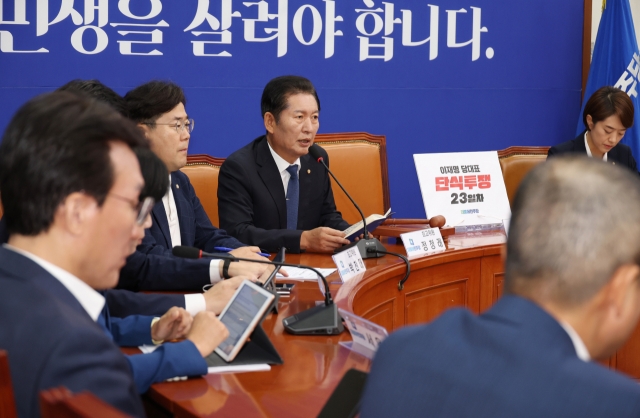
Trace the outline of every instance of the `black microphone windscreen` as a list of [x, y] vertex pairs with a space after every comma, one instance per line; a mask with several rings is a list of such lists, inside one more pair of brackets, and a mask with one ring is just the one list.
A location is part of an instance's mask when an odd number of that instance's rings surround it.
[[201, 250], [197, 248], [193, 247], [185, 246], [176, 246], [172, 248], [172, 255], [182, 258], [197, 259], [201, 258]]
[[321, 152], [321, 148], [317, 144], [313, 144], [309, 149], [309, 154], [317, 161], [323, 160], [323, 157]]

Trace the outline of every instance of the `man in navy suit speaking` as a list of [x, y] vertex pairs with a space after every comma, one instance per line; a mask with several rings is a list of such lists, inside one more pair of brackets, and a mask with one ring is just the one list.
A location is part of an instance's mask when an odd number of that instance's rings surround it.
[[161, 81], [150, 81], [128, 92], [125, 97], [130, 118], [140, 126], [149, 141], [152, 150], [165, 164], [170, 174], [170, 186], [162, 200], [156, 203], [152, 211], [152, 225], [146, 232], [142, 242], [128, 259], [121, 273], [119, 287], [134, 290], [200, 290], [205, 284], [215, 284], [222, 279], [240, 275], [250, 278], [256, 278], [272, 270], [264, 264], [203, 259], [197, 260], [181, 259], [172, 255], [172, 247], [180, 245], [196, 247], [206, 252], [215, 253], [220, 246], [233, 249], [230, 254], [239, 257], [267, 260], [257, 254], [261, 250], [257, 247], [248, 247], [224, 231], [212, 225], [197, 196], [187, 176], [179, 170], [186, 165], [190, 134], [194, 127], [194, 121], [188, 115], [185, 108], [186, 100], [183, 90], [173, 83]]
[[[262, 92], [261, 109], [266, 133], [230, 155], [220, 169], [218, 195], [220, 225], [242, 241], [274, 251], [285, 246], [289, 252], [331, 252], [349, 242], [342, 231], [349, 227], [336, 207], [328, 174], [309, 153], [319, 127], [320, 100], [311, 80], [298, 76], [280, 76], [269, 81]], [[317, 147], [328, 166], [329, 160], [326, 151]]]
[[362, 402], [361, 417], [640, 417], [640, 385], [592, 360], [607, 358], [619, 348], [634, 330], [640, 314], [640, 182], [631, 171], [591, 159], [559, 157], [537, 166], [524, 180], [516, 196], [507, 247], [505, 294], [492, 308], [478, 316], [464, 309], [449, 310], [428, 325], [405, 328], [394, 333], [382, 344], [374, 360]]

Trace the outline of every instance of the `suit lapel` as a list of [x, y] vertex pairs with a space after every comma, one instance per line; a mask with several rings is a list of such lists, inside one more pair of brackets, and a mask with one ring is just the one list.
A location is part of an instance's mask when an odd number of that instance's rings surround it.
[[625, 164], [624, 159], [623, 161], [621, 150], [622, 148], [618, 146], [620, 144], [618, 144], [607, 153], [607, 158], [608, 162], [614, 165], [617, 163]]
[[258, 168], [258, 173], [272, 198], [278, 211], [278, 216], [280, 227], [286, 229], [287, 225], [286, 214], [286, 198], [282, 184], [282, 179], [269, 149], [266, 137], [264, 137], [257, 145], [255, 149], [254, 154]]
[[171, 187], [176, 207], [180, 230], [181, 241], [182, 245], [193, 246], [195, 232], [192, 227], [193, 223], [193, 209], [189, 206], [187, 197], [185, 195], [186, 183], [181, 176], [186, 174], [180, 172], [174, 172], [172, 175]]
[[574, 151], [579, 152], [586, 154], [586, 148], [584, 138], [585, 131], [573, 140], [574, 143], [573, 145], [574, 147]]
[[154, 206], [152, 212], [153, 222], [157, 224], [159, 227], [165, 240], [164, 245], [168, 248], [172, 248], [169, 227], [166, 212], [162, 201], [158, 201]]

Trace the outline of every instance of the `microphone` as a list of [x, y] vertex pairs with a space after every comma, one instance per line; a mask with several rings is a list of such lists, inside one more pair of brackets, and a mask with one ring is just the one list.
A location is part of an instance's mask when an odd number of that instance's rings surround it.
[[356, 208], [362, 218], [364, 238], [342, 247], [334, 252], [341, 252], [353, 247], [357, 247], [361, 255], [362, 259], [371, 258], [378, 258], [383, 256], [386, 249], [378, 239], [374, 238], [368, 238], [366, 218], [358, 205], [338, 180], [324, 161], [321, 151], [321, 147], [314, 143], [309, 149], [309, 154], [319, 163], [323, 165], [331, 176]]
[[328, 283], [326, 279], [319, 271], [312, 267], [298, 264], [294, 264], [265, 260], [259, 260], [236, 257], [230, 254], [224, 253], [207, 253], [197, 248], [185, 246], [177, 246], [172, 249], [172, 255], [183, 258], [198, 259], [204, 257], [218, 259], [227, 259], [231, 261], [242, 261], [279, 266], [292, 267], [312, 270], [320, 277], [324, 284], [325, 290], [324, 294], [325, 298], [324, 303], [299, 313], [283, 319], [284, 328], [290, 333], [300, 335], [333, 335], [340, 334], [344, 329], [341, 318], [338, 312], [337, 307], [333, 302]]

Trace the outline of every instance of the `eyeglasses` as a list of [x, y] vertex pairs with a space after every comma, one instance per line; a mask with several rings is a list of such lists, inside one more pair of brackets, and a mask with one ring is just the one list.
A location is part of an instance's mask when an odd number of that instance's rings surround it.
[[133, 210], [137, 213], [136, 223], [139, 227], [143, 225], [147, 217], [151, 212], [155, 203], [155, 199], [152, 197], [147, 197], [140, 201], [135, 201], [131, 199], [112, 193], [108, 193], [108, 196], [111, 196], [125, 202], [129, 204]]
[[165, 125], [173, 127], [178, 134], [182, 133], [186, 129], [190, 133], [193, 131], [195, 123], [194, 119], [187, 119], [185, 122], [179, 121], [172, 123], [166, 123], [146, 122], [142, 123], [150, 126], [155, 125]]

